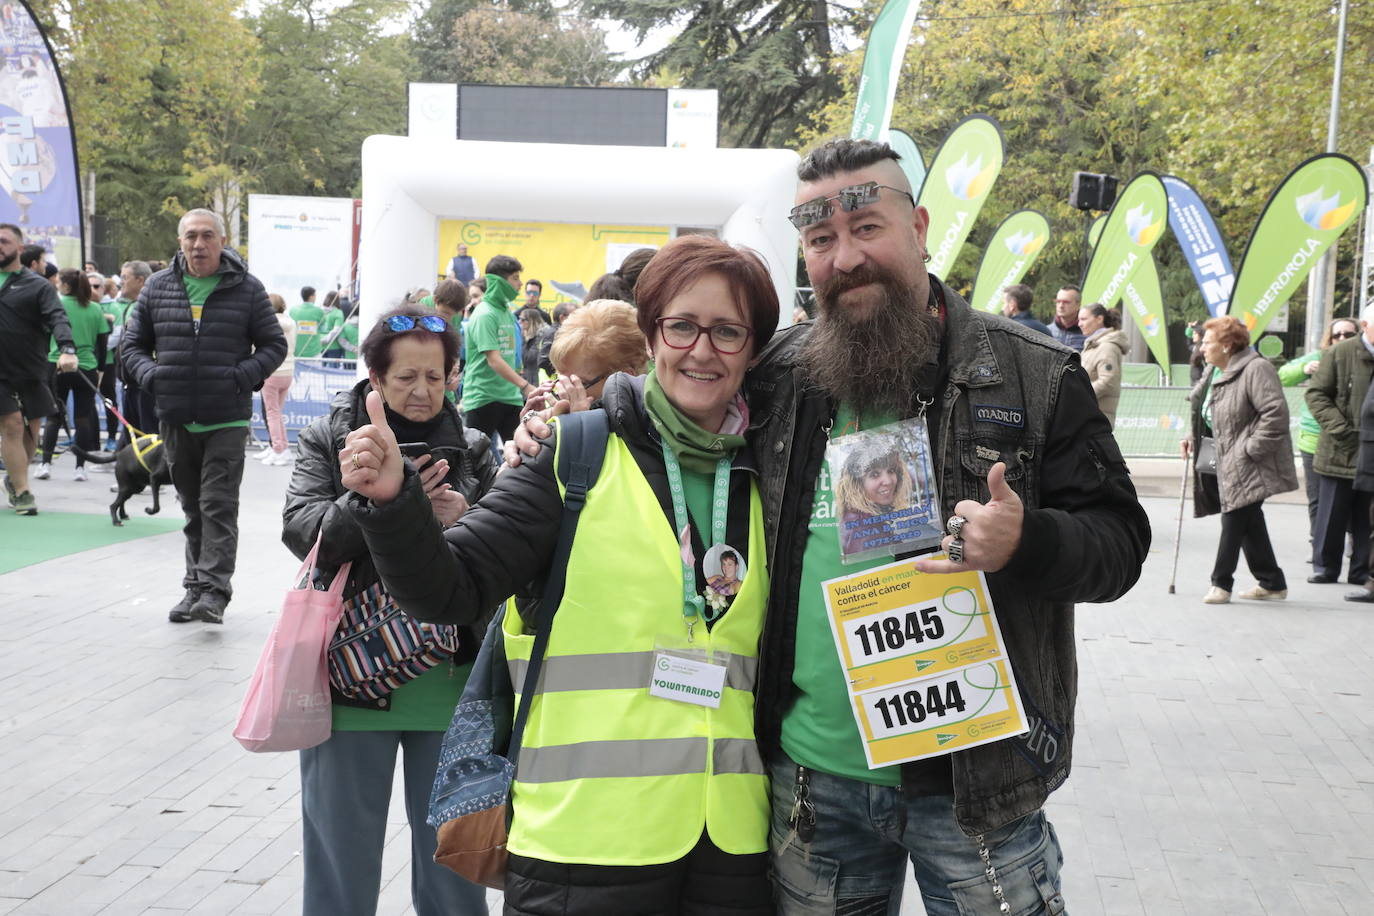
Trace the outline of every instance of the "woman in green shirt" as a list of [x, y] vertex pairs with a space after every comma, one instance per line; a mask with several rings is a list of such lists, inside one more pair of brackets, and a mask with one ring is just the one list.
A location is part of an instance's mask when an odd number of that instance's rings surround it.
[[[98, 368], [103, 362], [109, 334], [109, 326], [103, 311], [92, 303], [92, 289], [86, 275], [72, 267], [59, 272], [59, 295], [70, 322], [78, 359], [78, 372], [61, 374], [56, 369], [59, 353], [55, 340], [50, 341], [51, 384], [60, 409], [58, 414], [48, 418], [45, 425], [39, 467], [35, 474], [38, 479], [48, 479], [59, 429], [65, 424], [65, 407], [68, 395], [72, 396], [76, 444], [85, 451], [97, 451], [99, 447], [95, 393], [98, 382]], [[84, 457], [77, 452], [74, 480], [87, 481]]]

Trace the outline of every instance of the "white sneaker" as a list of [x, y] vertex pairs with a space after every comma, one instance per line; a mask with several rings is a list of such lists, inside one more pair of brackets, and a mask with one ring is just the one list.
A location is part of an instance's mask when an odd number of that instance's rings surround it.
[[1212, 586], [1203, 598], [1203, 602], [1209, 604], [1221, 604], [1230, 603], [1231, 596], [1231, 592], [1220, 588], [1216, 586]]
[[268, 445], [250, 456], [253, 460], [264, 461], [272, 455], [274, 454], [272, 447]]
[[84, 466], [79, 466], [74, 469], [73, 480], [78, 481], [88, 481], [88, 475]]
[[294, 463], [294, 456], [290, 450], [285, 450], [279, 453], [274, 453], [263, 461], [264, 464], [270, 466], [285, 466]]
[[39, 464], [37, 469], [34, 474], [35, 479], [45, 480], [49, 479], [51, 475], [51, 464], [46, 462]]
[[1250, 600], [1284, 600], [1287, 596], [1287, 589], [1275, 590], [1270, 590], [1258, 585], [1253, 588], [1240, 593], [1237, 597]]

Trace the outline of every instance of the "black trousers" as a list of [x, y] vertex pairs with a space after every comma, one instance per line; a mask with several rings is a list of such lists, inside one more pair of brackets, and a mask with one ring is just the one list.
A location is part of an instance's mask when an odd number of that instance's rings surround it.
[[1213, 585], [1228, 591], [1233, 591], [1234, 575], [1242, 550], [1250, 571], [1261, 587], [1271, 590], [1286, 590], [1286, 578], [1278, 565], [1268, 533], [1263, 513], [1261, 501], [1221, 514], [1221, 536], [1211, 580]]
[[185, 515], [185, 573], [182, 585], [189, 590], [217, 592], [227, 602], [232, 595], [231, 580], [235, 568], [238, 532], [237, 519], [239, 495], [245, 460], [246, 427], [235, 427], [200, 433], [189, 432], [182, 425], [163, 422], [159, 428], [172, 478]]
[[[117, 396], [115, 370], [114, 364], [108, 364], [100, 373], [99, 391], [102, 397], [112, 403], [117, 404]], [[106, 424], [106, 439], [114, 440], [118, 438], [121, 429], [119, 421], [114, 412], [107, 407], [104, 409]]]
[[1313, 543], [1313, 573], [1339, 578], [1341, 570], [1347, 530], [1352, 538], [1352, 551], [1348, 574], [1349, 580], [1354, 583], [1363, 583], [1369, 575], [1370, 523], [1369, 516], [1371, 493], [1354, 491], [1353, 480], [1318, 474], [1319, 496]]
[[[100, 450], [95, 395], [92, 386], [97, 385], [97, 371], [92, 369], [66, 373], [58, 372], [54, 363], [52, 368], [51, 387], [58, 406], [58, 413], [47, 418], [43, 431], [40, 462], [51, 462], [59, 431], [65, 422], [67, 397], [71, 394], [73, 402], [73, 425], [76, 444], [84, 450], [91, 452]], [[76, 455], [76, 467], [82, 467], [85, 462], [81, 456]]]
[[772, 916], [774, 912], [767, 854], [732, 855], [719, 850], [704, 833], [695, 848], [679, 861], [653, 866], [604, 866], [554, 863], [510, 854], [505, 885], [505, 916]]
[[513, 405], [493, 402], [464, 412], [464, 420], [467, 425], [484, 433], [495, 442], [495, 434], [499, 434], [502, 441], [511, 441], [520, 417], [521, 408]]

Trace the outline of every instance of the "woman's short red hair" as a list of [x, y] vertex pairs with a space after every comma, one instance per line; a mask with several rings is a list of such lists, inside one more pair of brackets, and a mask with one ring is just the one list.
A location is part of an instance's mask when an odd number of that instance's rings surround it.
[[634, 288], [639, 326], [647, 341], [655, 341], [657, 332], [655, 323], [671, 300], [692, 282], [707, 274], [714, 273], [724, 277], [733, 292], [736, 303], [753, 333], [751, 339], [753, 354], [761, 351], [776, 330], [779, 316], [779, 301], [768, 270], [759, 254], [745, 248], [737, 248], [717, 238], [700, 235], [686, 235], [672, 240], [656, 253], [644, 268]]

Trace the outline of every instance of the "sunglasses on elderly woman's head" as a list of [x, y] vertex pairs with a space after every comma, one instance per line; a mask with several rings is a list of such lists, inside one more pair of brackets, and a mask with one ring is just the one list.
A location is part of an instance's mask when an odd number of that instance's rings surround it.
[[427, 315], [418, 317], [406, 315], [396, 315], [387, 319], [386, 323], [390, 330], [397, 332], [402, 332], [412, 330], [418, 326], [426, 330], [436, 333], [444, 333], [449, 329], [448, 323], [441, 317], [434, 315]]
[[817, 198], [795, 206], [790, 212], [788, 219], [799, 230], [829, 218], [835, 212], [830, 202], [835, 201], [844, 212], [850, 212], [877, 202], [880, 198], [879, 189], [892, 190], [907, 197], [915, 207], [915, 199], [908, 191], [870, 181], [862, 184], [842, 188], [834, 196]]

